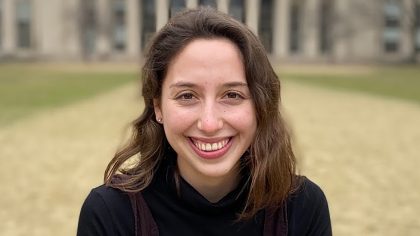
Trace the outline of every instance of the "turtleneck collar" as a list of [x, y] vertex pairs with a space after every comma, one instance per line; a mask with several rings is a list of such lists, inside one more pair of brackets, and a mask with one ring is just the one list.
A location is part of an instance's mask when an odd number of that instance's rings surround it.
[[176, 164], [176, 157], [172, 156], [166, 158], [161, 164], [156, 174], [154, 184], [156, 187], [170, 195], [172, 197], [179, 200], [179, 203], [192, 211], [213, 215], [222, 214], [226, 212], [232, 212], [240, 213], [243, 209], [246, 199], [248, 191], [247, 182], [247, 175], [242, 170], [241, 178], [237, 187], [226, 195], [220, 200], [217, 202], [213, 203], [209, 201], [192, 186], [179, 175]]

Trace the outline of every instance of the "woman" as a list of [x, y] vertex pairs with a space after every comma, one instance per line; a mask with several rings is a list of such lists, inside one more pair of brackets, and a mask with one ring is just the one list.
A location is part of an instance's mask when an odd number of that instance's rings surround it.
[[226, 15], [208, 8], [186, 11], [172, 18], [154, 38], [145, 57], [142, 89], [145, 105], [143, 113], [134, 123], [134, 132], [130, 143], [116, 154], [105, 172], [105, 185], [95, 188], [88, 196], [82, 208], [79, 221], [78, 235], [332, 235], [327, 202], [320, 188], [306, 178], [295, 176], [295, 159], [286, 127], [280, 112], [280, 83], [268, 60], [263, 46], [247, 27]]

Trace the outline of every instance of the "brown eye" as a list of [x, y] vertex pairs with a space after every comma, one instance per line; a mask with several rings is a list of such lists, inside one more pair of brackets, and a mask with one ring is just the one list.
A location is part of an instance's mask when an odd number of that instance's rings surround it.
[[175, 99], [179, 104], [186, 105], [190, 105], [195, 104], [198, 100], [196, 96], [195, 96], [193, 92], [183, 92], [176, 96]]
[[189, 93], [185, 93], [187, 94], [182, 94], [181, 97], [181, 99], [188, 100], [192, 99], [193, 97], [193, 95]]
[[230, 99], [241, 99], [242, 97], [241, 95], [235, 92], [230, 92], [226, 94], [226, 97]]
[[175, 98], [178, 100], [190, 100], [194, 98], [194, 95], [191, 93], [188, 92], [180, 94]]

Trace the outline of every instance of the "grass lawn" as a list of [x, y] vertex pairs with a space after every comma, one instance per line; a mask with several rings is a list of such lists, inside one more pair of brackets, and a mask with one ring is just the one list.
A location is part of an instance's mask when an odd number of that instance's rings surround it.
[[0, 65], [0, 126], [6, 125], [21, 118], [32, 114], [41, 110], [48, 109], [70, 104], [99, 94], [136, 79], [138, 74], [135, 71], [135, 67], [131, 70], [117, 70], [115, 71], [107, 69], [102, 70], [98, 67], [92, 68], [85, 66], [68, 67], [64, 66], [27, 64]]
[[[0, 68], [0, 127], [39, 111], [70, 104], [105, 92], [138, 78], [137, 65], [127, 66], [122, 69], [115, 65], [102, 65], [96, 66], [82, 65], [76, 66], [72, 65], [36, 64], [2, 64]], [[375, 67], [354, 67], [348, 66], [334, 67], [328, 65], [324, 67], [314, 66], [296, 66], [292, 69], [284, 68], [279, 69], [281, 78], [287, 81], [295, 81], [308, 84], [338, 89], [357, 91], [383, 96], [407, 100], [420, 103], [420, 67], [410, 66]]]
[[345, 68], [341, 71], [336, 69], [329, 70], [327, 66], [325, 70], [316, 69], [311, 74], [311, 67], [307, 70], [303, 69], [297, 70], [284, 70], [280, 73], [282, 79], [304, 83], [336, 89], [350, 90], [393, 98], [408, 100], [420, 104], [420, 66], [392, 66], [388, 67], [372, 67], [366, 70], [367, 67], [362, 68], [354, 67]]

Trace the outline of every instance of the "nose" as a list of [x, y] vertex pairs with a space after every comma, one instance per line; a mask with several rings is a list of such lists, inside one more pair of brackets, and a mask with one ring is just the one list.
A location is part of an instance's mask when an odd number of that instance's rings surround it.
[[215, 133], [223, 127], [223, 120], [220, 114], [220, 112], [216, 104], [212, 103], [206, 103], [208, 104], [204, 104], [201, 113], [197, 122], [197, 125], [198, 129], [207, 134], [213, 134]]

